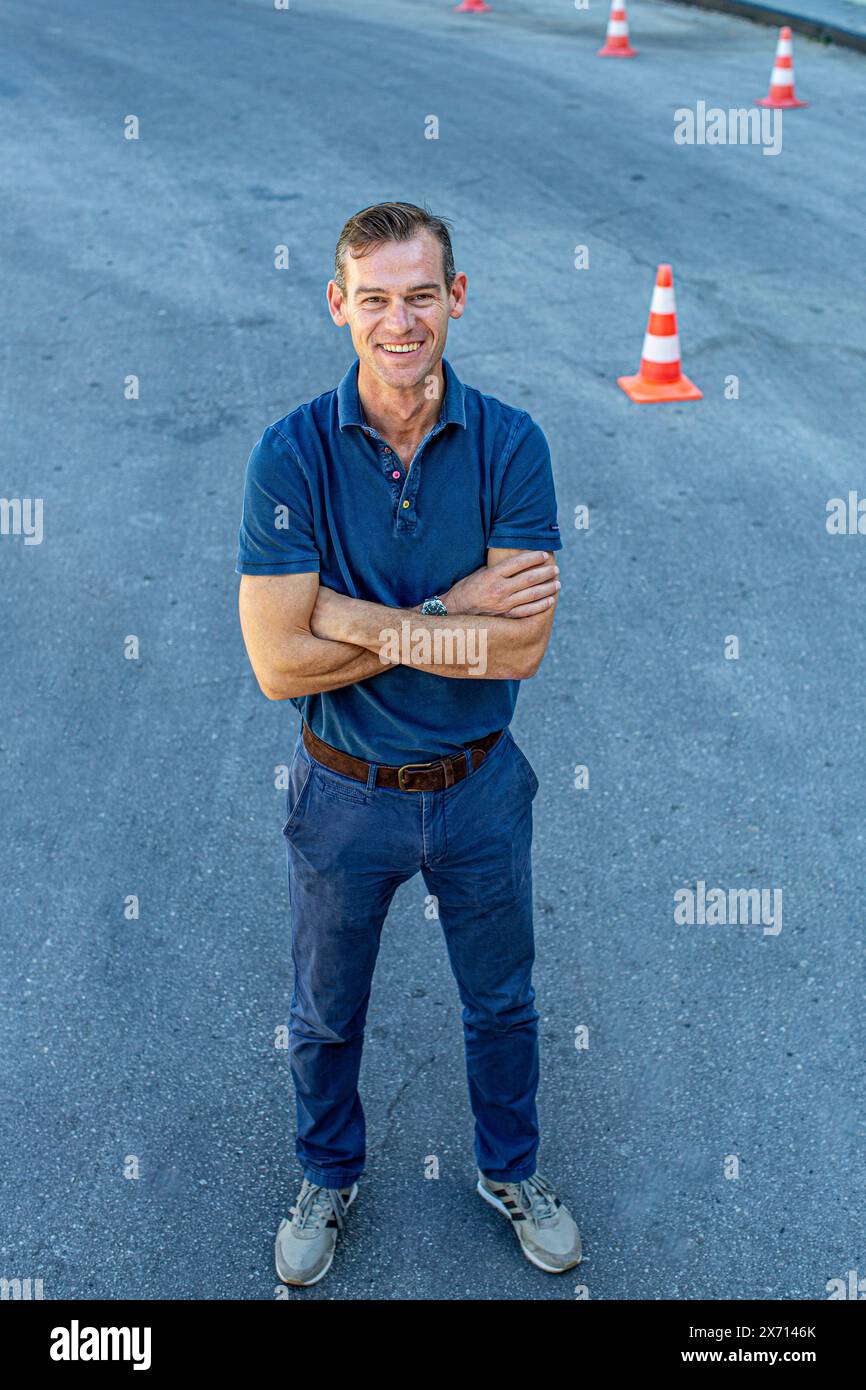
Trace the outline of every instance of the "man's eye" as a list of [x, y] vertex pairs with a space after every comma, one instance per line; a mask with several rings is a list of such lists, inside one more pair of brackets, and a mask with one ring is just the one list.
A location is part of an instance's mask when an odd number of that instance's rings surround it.
[[428, 300], [432, 299], [432, 295], [425, 293], [412, 297], [418, 300]]

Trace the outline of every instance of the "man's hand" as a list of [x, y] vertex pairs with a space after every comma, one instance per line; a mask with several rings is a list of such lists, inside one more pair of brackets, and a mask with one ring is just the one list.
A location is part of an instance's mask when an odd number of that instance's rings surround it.
[[558, 567], [549, 553], [527, 551], [506, 557], [492, 565], [480, 568], [459, 581], [441, 597], [449, 614], [468, 614], [522, 618], [541, 613], [553, 606], [560, 585]]

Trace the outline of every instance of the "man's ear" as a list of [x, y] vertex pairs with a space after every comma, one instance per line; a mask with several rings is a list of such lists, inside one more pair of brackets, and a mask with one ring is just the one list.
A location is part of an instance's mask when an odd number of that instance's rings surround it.
[[468, 280], [465, 272], [458, 272], [455, 276], [449, 292], [449, 317], [459, 319], [465, 311], [468, 286]]
[[345, 310], [346, 296], [333, 279], [328, 282], [326, 294], [329, 311], [334, 322], [338, 326], [345, 326], [348, 322]]

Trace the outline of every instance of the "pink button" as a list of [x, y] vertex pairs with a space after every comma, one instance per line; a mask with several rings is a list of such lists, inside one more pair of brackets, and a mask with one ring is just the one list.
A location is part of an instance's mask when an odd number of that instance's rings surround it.
[[396, 479], [400, 477], [400, 475], [399, 470], [394, 470], [392, 473], [392, 477]]

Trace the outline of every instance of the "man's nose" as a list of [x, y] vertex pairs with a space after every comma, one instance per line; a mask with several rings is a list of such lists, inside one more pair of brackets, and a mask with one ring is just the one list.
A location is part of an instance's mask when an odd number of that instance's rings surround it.
[[414, 324], [414, 316], [409, 307], [404, 304], [390, 305], [386, 318], [386, 323], [388, 330], [398, 336], [411, 330]]

